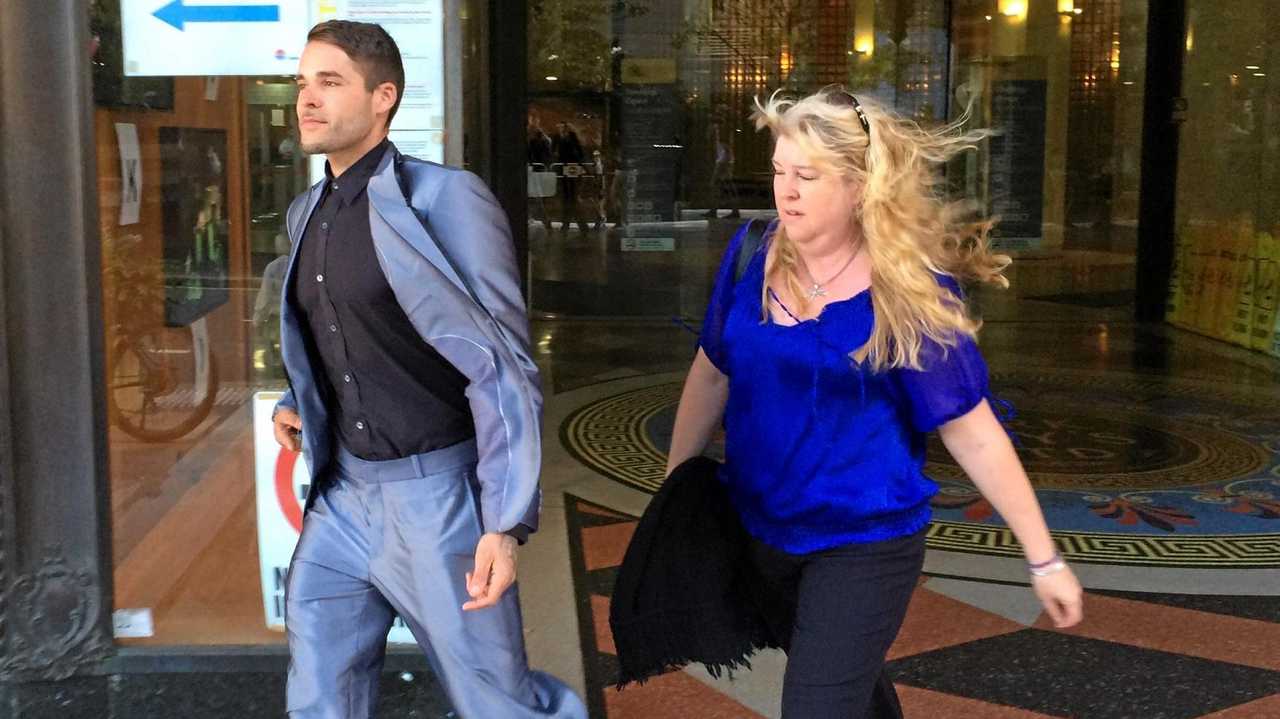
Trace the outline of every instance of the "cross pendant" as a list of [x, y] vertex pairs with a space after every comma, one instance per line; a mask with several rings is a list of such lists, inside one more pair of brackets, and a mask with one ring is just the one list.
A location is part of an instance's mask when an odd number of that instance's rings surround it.
[[820, 296], [826, 296], [826, 290], [816, 283], [807, 291], [807, 296], [809, 300], [815, 299]]

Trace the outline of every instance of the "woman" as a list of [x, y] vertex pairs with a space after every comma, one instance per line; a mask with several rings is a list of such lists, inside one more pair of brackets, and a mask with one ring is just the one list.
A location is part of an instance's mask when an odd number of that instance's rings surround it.
[[727, 454], [721, 477], [751, 541], [750, 560], [763, 579], [760, 602], [788, 656], [782, 700], [784, 718], [857, 717], [896, 707], [891, 683], [881, 677], [886, 654], [899, 629], [922, 566], [930, 499], [938, 487], [923, 475], [926, 433], [937, 429], [948, 450], [1005, 520], [1026, 551], [1033, 588], [1057, 627], [1074, 625], [1082, 618], [1081, 586], [1054, 546], [1025, 472], [989, 403], [986, 367], [974, 341], [979, 323], [967, 317], [957, 281], [982, 281], [1004, 286], [1008, 257], [991, 254], [986, 238], [991, 224], [960, 221], [961, 205], [942, 202], [936, 191], [939, 164], [973, 145], [982, 135], [960, 135], [956, 126], [930, 132], [839, 90], [827, 90], [794, 102], [775, 97], [755, 111], [756, 126], [774, 134], [774, 193], [779, 219], [739, 278], [734, 277], [743, 231], [729, 244], [677, 412], [667, 473], [702, 451], [723, 416]]

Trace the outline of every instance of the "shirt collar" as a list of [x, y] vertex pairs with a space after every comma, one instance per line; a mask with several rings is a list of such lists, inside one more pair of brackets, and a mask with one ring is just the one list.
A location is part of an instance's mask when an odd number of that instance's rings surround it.
[[329, 161], [325, 163], [326, 185], [326, 191], [335, 193], [340, 200], [345, 204], [352, 202], [366, 187], [368, 182], [375, 172], [389, 144], [389, 138], [384, 138], [378, 145], [373, 148], [339, 177], [334, 178]]

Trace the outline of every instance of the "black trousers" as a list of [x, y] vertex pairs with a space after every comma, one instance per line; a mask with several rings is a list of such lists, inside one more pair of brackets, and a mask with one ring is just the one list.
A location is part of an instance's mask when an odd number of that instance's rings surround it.
[[923, 530], [911, 536], [875, 543], [846, 545], [806, 555], [791, 555], [754, 540], [749, 553], [761, 583], [756, 598], [764, 615], [770, 618], [770, 630], [788, 654], [782, 698], [783, 719], [862, 719], [866, 717], [903, 717], [893, 684], [883, 672], [886, 655], [900, 628], [923, 565], [925, 538]]
[[579, 229], [585, 232], [585, 227], [582, 222], [578, 205], [578, 178], [562, 177], [561, 181], [562, 219], [562, 228], [567, 234], [571, 222], [575, 222], [579, 225]]

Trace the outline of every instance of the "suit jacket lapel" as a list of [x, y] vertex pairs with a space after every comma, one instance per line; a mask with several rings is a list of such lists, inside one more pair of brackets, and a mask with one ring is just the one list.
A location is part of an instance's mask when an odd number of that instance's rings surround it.
[[469, 294], [465, 284], [417, 215], [408, 205], [396, 176], [396, 160], [399, 153], [393, 146], [387, 152], [368, 186], [371, 211], [375, 212], [451, 282], [465, 295]]
[[291, 244], [291, 253], [289, 262], [286, 270], [284, 287], [286, 296], [298, 257], [302, 238], [307, 222], [318, 204], [322, 194], [321, 188], [323, 180], [311, 187], [305, 204], [299, 203], [289, 209], [286, 219], [286, 228]]

